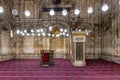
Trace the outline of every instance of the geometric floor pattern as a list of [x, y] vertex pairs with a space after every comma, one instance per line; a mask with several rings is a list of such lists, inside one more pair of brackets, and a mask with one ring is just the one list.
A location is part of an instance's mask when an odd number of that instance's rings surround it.
[[42, 67], [40, 64], [40, 60], [36, 59], [23, 59], [19, 60], [12, 60], [4, 61], [0, 62], [0, 80], [120, 80], [120, 64], [117, 64], [115, 63], [102, 60], [86, 60], [86, 66], [84, 67], [77, 67], [73, 66], [69, 60], [63, 59], [55, 59], [54, 61], [54, 65], [53, 65], [49, 67]]

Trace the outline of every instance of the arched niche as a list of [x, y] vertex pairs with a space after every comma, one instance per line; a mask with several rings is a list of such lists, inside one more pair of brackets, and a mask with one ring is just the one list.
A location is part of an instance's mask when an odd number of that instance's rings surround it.
[[10, 36], [11, 26], [9, 22], [5, 21], [1, 21], [0, 24], [0, 31], [1, 29], [0, 34], [1, 35], [0, 42], [1, 42], [0, 46], [2, 51], [1, 50], [1, 55], [4, 55], [11, 54], [11, 48], [10, 48], [12, 43], [11, 42]]
[[84, 32], [86, 29], [89, 30], [93, 31], [93, 25], [90, 23], [83, 23], [79, 25], [78, 28], [79, 29], [83, 30]]
[[[69, 54], [69, 37], [65, 37], [61, 36], [63, 37], [52, 37], [48, 39], [46, 40], [48, 40], [50, 44], [49, 45], [49, 49], [54, 50], [55, 56], [57, 58], [67, 58]], [[46, 21], [42, 21], [41, 27], [45, 28], [49, 28], [49, 26], [52, 26], [54, 28], [56, 24], [59, 28], [59, 29], [64, 28], [62, 29], [67, 29], [69, 34], [70, 30], [70, 28], [66, 21], [65, 22], [64, 18], [59, 17], [61, 18], [57, 19], [57, 22], [56, 20], [55, 22], [56, 18], [52, 18], [51, 20], [45, 20], [49, 17], [46, 17], [42, 19]]]
[[10, 23], [9, 23], [6, 21], [1, 21], [0, 23], [0, 27], [2, 30], [9, 31], [11, 30], [11, 26]]
[[86, 37], [85, 50], [85, 58], [88, 59], [92, 59], [94, 55], [94, 25], [90, 23], [84, 23], [80, 25], [79, 24], [78, 29], [82, 29], [81, 30], [86, 32], [87, 29], [88, 33], [87, 35], [86, 33]]

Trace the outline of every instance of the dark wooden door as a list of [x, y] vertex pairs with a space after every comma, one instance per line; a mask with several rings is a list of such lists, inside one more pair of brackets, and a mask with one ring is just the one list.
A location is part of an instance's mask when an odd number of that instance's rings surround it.
[[76, 60], [83, 60], [83, 42], [76, 42]]

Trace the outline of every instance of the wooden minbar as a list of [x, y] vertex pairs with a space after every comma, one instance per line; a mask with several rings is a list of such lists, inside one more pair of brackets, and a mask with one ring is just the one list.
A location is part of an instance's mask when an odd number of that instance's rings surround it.
[[73, 53], [72, 53], [74, 57], [73, 58], [73, 62], [72, 62], [74, 66], [85, 66], [86, 65], [85, 56], [85, 47], [86, 37], [86, 33], [85, 32], [73, 31], [72, 34], [72, 41], [73, 41], [72, 45], [72, 49], [70, 50], [73, 50]]

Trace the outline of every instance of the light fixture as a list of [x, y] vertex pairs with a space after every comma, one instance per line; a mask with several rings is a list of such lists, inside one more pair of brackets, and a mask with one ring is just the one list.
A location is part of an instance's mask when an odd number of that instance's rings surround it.
[[34, 31], [32, 28], [31, 30], [32, 34]]
[[24, 30], [25, 33], [27, 33], [27, 30]]
[[43, 32], [43, 29], [40, 29], [41, 32]]
[[66, 34], [67, 38], [69, 35], [70, 34]]
[[93, 11], [93, 8], [91, 7], [89, 7], [87, 11], [90, 15]]
[[67, 10], [65, 9], [62, 10], [62, 15], [65, 16], [67, 15]]
[[52, 31], [52, 26], [49, 26], [49, 31]]
[[62, 35], [62, 33], [59, 34]]
[[89, 35], [88, 31], [86, 34], [87, 35]]
[[24, 13], [26, 17], [27, 15], [27, 17], [31, 15], [30, 11], [28, 10], [27, 9]]
[[80, 10], [78, 8], [74, 10], [74, 14], [77, 15], [81, 14], [80, 13]]
[[52, 8], [49, 13], [51, 16], [55, 15], [55, 12]]
[[48, 32], [48, 36], [51, 36], [50, 32], [49, 34]]
[[32, 37], [33, 36], [36, 34], [32, 33]]
[[20, 31], [20, 35], [21, 34], [24, 32]]
[[56, 37], [59, 37], [61, 35], [57, 34]]
[[120, 4], [120, 0], [119, 1], [119, 6]]
[[78, 30], [81, 31], [81, 29]]
[[3, 13], [4, 11], [4, 9], [1, 5], [0, 7], [0, 13]]
[[63, 35], [65, 35], [65, 32], [63, 32]]
[[58, 34], [58, 37], [60, 37], [60, 34]]
[[64, 32], [67, 32], [67, 29], [65, 29]]
[[37, 28], [37, 32], [40, 32], [39, 28], [38, 30]]
[[41, 34], [44, 36], [46, 36], [46, 34], [44, 33]]
[[63, 28], [62, 29], [61, 27], [60, 32], [63, 32]]
[[11, 29], [10, 34], [11, 38], [13, 38], [13, 31]]
[[104, 11], [104, 12], [108, 10], [109, 8], [110, 7], [106, 4], [105, 3], [102, 7], [102, 11]]
[[14, 8], [12, 11], [12, 14], [16, 16], [17, 14], [18, 16], [18, 12], [17, 9]]
[[26, 35], [24, 34], [26, 33], [22, 33], [22, 36]]
[[17, 30], [16, 33], [19, 34], [20, 32], [20, 30]]
[[52, 34], [52, 38], [53, 37], [56, 35]]
[[37, 35], [40, 36], [40, 34]]
[[27, 37], [28, 36], [31, 34], [27, 33]]

